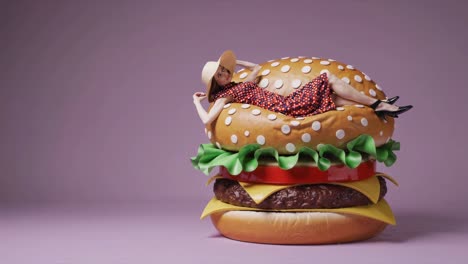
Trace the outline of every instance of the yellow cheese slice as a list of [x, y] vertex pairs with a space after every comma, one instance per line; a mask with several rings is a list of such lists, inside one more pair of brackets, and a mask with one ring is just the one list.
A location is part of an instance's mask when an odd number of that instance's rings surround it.
[[333, 182], [329, 184], [344, 186], [345, 187], [351, 188], [363, 194], [369, 198], [373, 203], [377, 203], [380, 195], [380, 184], [377, 177], [375, 176], [360, 181], [346, 182]]
[[[326, 184], [338, 185], [346, 187], [351, 188], [363, 194], [369, 198], [373, 203], [377, 203], [380, 193], [380, 185], [378, 179], [374, 176], [367, 179], [359, 181], [349, 182], [330, 182]], [[251, 183], [239, 182], [239, 183], [254, 201], [258, 204], [260, 203], [272, 194], [276, 192], [289, 187], [294, 186], [304, 185], [305, 184], [287, 185], [279, 185], [265, 184]]]
[[277, 210], [268, 210], [244, 207], [236, 206], [221, 202], [215, 198], [212, 198], [206, 206], [202, 213], [200, 220], [212, 214], [217, 212], [230, 211], [252, 211], [275, 212], [321, 212], [340, 213], [344, 213], [358, 215], [367, 217], [387, 223], [392, 225], [396, 225], [396, 221], [392, 211], [390, 207], [387, 202], [383, 199], [376, 204], [368, 206], [350, 207], [346, 208], [328, 209], [299, 209]]
[[398, 182], [392, 177], [384, 173], [378, 172], [377, 172], [375, 176], [379, 176], [383, 177], [387, 179], [394, 184], [394, 185], [399, 186]]
[[278, 185], [268, 184], [254, 183], [238, 182], [241, 186], [248, 194], [256, 204], [259, 204], [267, 198], [267, 197], [276, 192], [283, 189], [294, 186], [298, 186], [300, 184], [292, 185]]
[[210, 177], [206, 183], [206, 187], [207, 186], [212, 182], [217, 179], [222, 178], [223, 178], [223, 177], [219, 175], [215, 175], [215, 176]]

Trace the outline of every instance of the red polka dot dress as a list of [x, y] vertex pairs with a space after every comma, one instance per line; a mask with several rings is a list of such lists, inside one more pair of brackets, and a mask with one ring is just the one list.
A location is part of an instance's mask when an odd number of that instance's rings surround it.
[[295, 117], [313, 115], [323, 113], [330, 110], [334, 110], [336, 107], [331, 97], [332, 91], [329, 84], [327, 75], [324, 73], [294, 92], [286, 96], [279, 95], [257, 86], [254, 82], [234, 83], [234, 82], [227, 85], [220, 91], [213, 95], [214, 99], [229, 97], [233, 98], [233, 102], [255, 105], [272, 111]]

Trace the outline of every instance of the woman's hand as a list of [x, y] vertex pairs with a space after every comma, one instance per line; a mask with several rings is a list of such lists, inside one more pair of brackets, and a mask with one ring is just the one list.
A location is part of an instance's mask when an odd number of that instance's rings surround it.
[[216, 100], [213, 105], [209, 112], [206, 112], [206, 111], [203, 107], [200, 102], [208, 97], [207, 96], [206, 94], [201, 92], [196, 92], [193, 96], [194, 103], [197, 110], [197, 112], [204, 125], [206, 125], [210, 123], [217, 118], [223, 109], [224, 105], [228, 102], [228, 98], [221, 98]]
[[194, 103], [199, 103], [207, 98], [207, 95], [205, 93], [201, 92], [197, 92], [193, 94], [193, 97]]
[[239, 65], [247, 68], [251, 70], [251, 72], [244, 80], [244, 82], [250, 82], [255, 80], [259, 71], [260, 71], [261, 67], [260, 65], [246, 61], [236, 60], [237, 65]]

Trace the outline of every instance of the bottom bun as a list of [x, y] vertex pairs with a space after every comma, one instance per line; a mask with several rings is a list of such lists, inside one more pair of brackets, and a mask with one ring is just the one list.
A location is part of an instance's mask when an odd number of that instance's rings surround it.
[[385, 229], [386, 223], [365, 217], [356, 215], [338, 213], [320, 212], [270, 212], [248, 211], [225, 211], [211, 214], [211, 218], [213, 223], [217, 230], [224, 236], [231, 239], [248, 242], [272, 244], [323, 244], [342, 243], [363, 240], [373, 237]]

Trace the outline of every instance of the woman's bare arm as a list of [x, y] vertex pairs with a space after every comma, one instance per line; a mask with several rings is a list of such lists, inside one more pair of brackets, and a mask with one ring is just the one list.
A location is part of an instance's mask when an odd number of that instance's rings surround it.
[[193, 96], [195, 106], [197, 110], [198, 114], [204, 125], [206, 125], [210, 123], [216, 119], [218, 117], [222, 110], [225, 104], [229, 102], [229, 98], [221, 98], [216, 100], [213, 106], [208, 113], [201, 104], [201, 100], [202, 101], [207, 98], [206, 94], [200, 92], [196, 92]]
[[251, 62], [239, 60], [236, 60], [236, 64], [240, 66], [242, 66], [250, 69], [251, 71], [257, 64]]
[[251, 70], [251, 72], [244, 80], [245, 82], [254, 81], [256, 78], [261, 67], [257, 64], [245, 61], [239, 60], [236, 61], [237, 65], [239, 65], [245, 67]]

